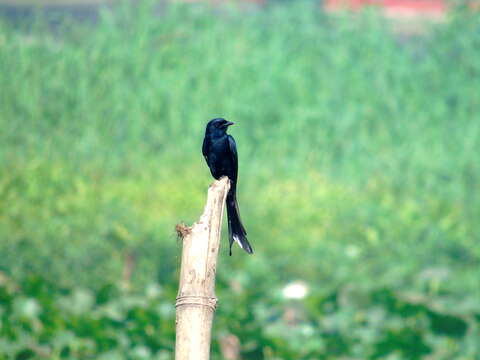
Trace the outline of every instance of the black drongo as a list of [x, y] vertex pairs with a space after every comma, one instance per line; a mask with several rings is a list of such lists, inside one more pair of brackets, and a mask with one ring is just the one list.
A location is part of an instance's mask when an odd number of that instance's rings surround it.
[[236, 144], [234, 138], [226, 133], [227, 129], [233, 123], [221, 118], [215, 118], [208, 122], [203, 143], [202, 152], [209, 167], [212, 175], [216, 179], [226, 176], [231, 180], [231, 187], [227, 196], [226, 202], [228, 223], [230, 250], [230, 256], [233, 242], [236, 241], [243, 250], [252, 255], [253, 251], [246, 237], [247, 233], [241, 221], [236, 195], [236, 190], [238, 170], [238, 160]]

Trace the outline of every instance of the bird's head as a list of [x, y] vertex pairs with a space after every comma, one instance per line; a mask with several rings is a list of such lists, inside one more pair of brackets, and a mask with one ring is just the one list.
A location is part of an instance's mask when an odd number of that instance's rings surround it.
[[216, 118], [211, 120], [210, 120], [208, 124], [207, 125], [207, 131], [214, 132], [220, 132], [225, 133], [228, 127], [234, 124], [235, 123], [226, 120], [222, 118]]

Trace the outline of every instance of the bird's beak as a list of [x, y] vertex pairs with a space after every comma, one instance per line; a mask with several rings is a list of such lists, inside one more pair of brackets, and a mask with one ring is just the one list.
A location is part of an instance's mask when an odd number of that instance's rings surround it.
[[230, 127], [228, 126], [234, 125], [234, 122], [227, 121], [227, 124], [226, 122], [225, 127]]

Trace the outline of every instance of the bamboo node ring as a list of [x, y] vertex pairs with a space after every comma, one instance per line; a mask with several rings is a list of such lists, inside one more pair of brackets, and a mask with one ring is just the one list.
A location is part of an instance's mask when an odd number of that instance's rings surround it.
[[188, 296], [181, 296], [176, 298], [176, 305], [175, 305], [177, 308], [181, 306], [190, 305], [195, 305], [207, 307], [211, 308], [213, 312], [214, 311], [216, 310], [217, 301], [217, 297], [195, 296], [190, 296], [186, 295]]

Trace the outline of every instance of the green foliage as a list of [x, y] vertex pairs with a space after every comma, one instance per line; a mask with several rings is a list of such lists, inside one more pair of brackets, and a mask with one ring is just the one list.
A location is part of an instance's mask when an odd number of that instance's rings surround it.
[[[216, 318], [214, 341], [214, 356], [218, 357], [219, 343], [226, 334], [234, 334], [243, 340], [242, 356], [249, 359], [281, 358], [294, 359], [379, 358], [421, 359], [425, 354], [437, 359], [463, 358], [474, 359], [479, 350], [477, 342], [468, 340], [479, 336], [479, 322], [474, 315], [480, 311], [479, 303], [451, 308], [448, 295], [426, 297], [419, 294], [395, 292], [385, 288], [377, 288], [367, 292], [350, 287], [343, 287], [331, 293], [314, 292], [303, 302], [285, 299], [275, 293], [277, 289], [266, 282], [258, 287], [257, 279], [241, 284], [221, 284], [219, 291], [222, 304]], [[93, 357], [103, 359], [169, 359], [173, 357], [175, 316], [173, 303], [174, 289], [157, 285], [148, 286], [143, 292], [132, 293], [120, 290], [114, 286], [104, 286], [95, 292], [85, 288], [64, 289], [35, 276], [29, 276], [20, 285], [5, 277], [0, 281], [1, 359], [47, 358], [52, 359], [81, 359]], [[268, 275], [253, 267], [245, 269], [263, 278]]]
[[[240, 339], [242, 356], [247, 359], [478, 359], [480, 311], [479, 180], [480, 123], [474, 118], [480, 109], [480, 65], [479, 18], [463, 12], [455, 13], [446, 23], [431, 25], [424, 34], [406, 38], [392, 33], [390, 26], [374, 14], [325, 16], [311, 3], [291, 2], [248, 13], [226, 8], [216, 13], [197, 5], [168, 7], [161, 17], [152, 15], [153, 4], [105, 10], [94, 26], [68, 21], [51, 29], [42, 20], [21, 27], [0, 19], [0, 164], [0, 275], [0, 359], [48, 358], [53, 359], [167, 359], [172, 357], [175, 295], [180, 247], [173, 229], [176, 222], [192, 223], [200, 215], [210, 177], [200, 152], [205, 122], [220, 115], [238, 123], [231, 129], [240, 148], [240, 208], [256, 254], [250, 258], [236, 248], [231, 258], [223, 247], [217, 276], [220, 304], [215, 325], [214, 357], [220, 359], [222, 339], [232, 333]], [[282, 294], [283, 286], [300, 279], [310, 291], [304, 300], [286, 300]]]

